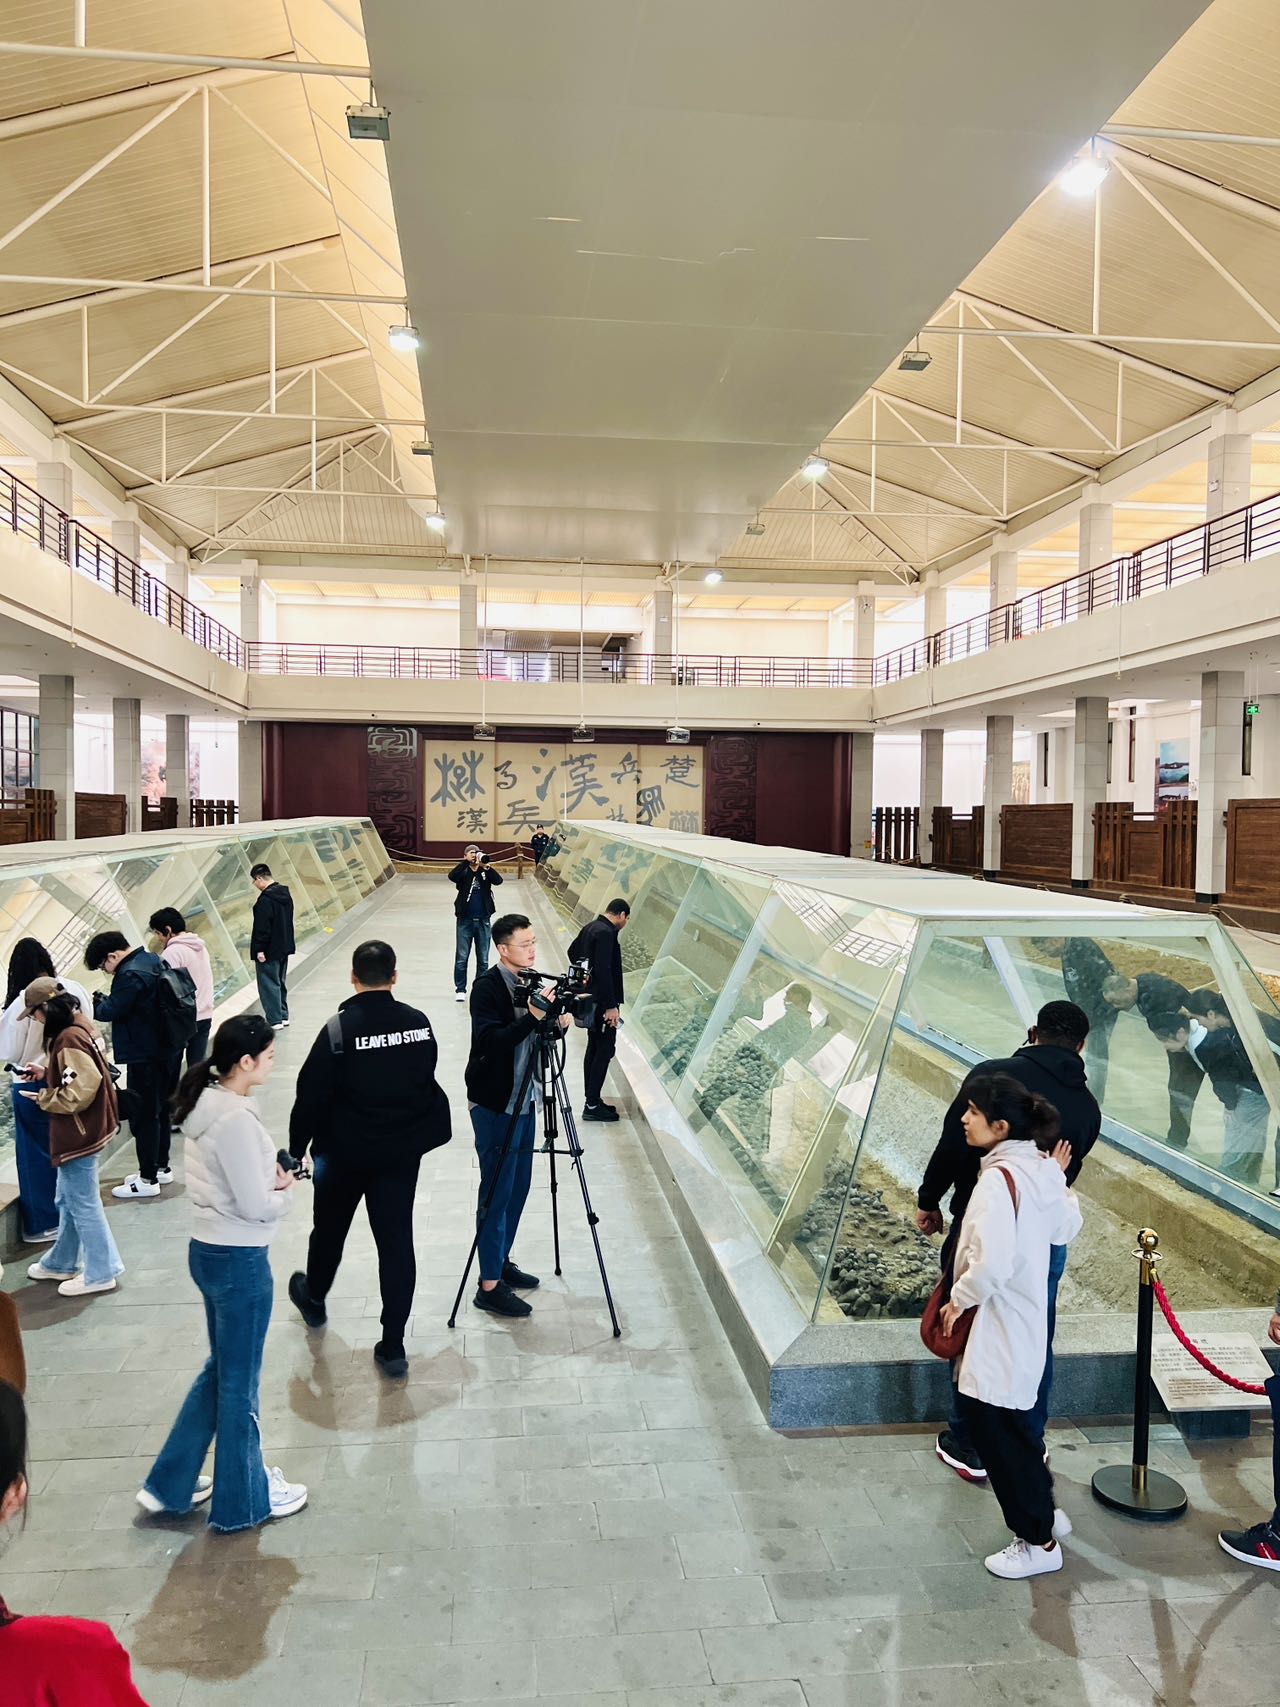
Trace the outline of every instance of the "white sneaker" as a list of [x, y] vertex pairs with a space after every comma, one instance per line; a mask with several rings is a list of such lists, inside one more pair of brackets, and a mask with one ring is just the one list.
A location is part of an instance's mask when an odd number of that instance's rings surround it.
[[58, 1287], [59, 1294], [66, 1297], [77, 1297], [114, 1291], [118, 1285], [115, 1277], [102, 1282], [88, 1283], [82, 1273], [65, 1280]]
[[59, 1229], [56, 1227], [51, 1230], [24, 1237], [22, 1242], [30, 1244], [54, 1243], [58, 1237]]
[[162, 1186], [173, 1183], [174, 1177], [173, 1171], [171, 1167], [162, 1167], [157, 1170], [157, 1183]]
[[67, 1281], [73, 1279], [79, 1271], [57, 1271], [46, 1266], [43, 1261], [38, 1261], [29, 1266], [27, 1273], [30, 1279], [40, 1281]]
[[457, 991], [454, 998], [456, 1003], [463, 1003], [466, 999], [465, 991]]
[[284, 1029], [289, 1027], [291, 1022], [287, 1017], [279, 1021], [273, 1029], [276, 1030]]
[[151, 1198], [159, 1196], [161, 1192], [160, 1184], [145, 1182], [140, 1175], [134, 1175], [112, 1189], [113, 1197], [120, 1200]]
[[1063, 1564], [1063, 1554], [1056, 1542], [1048, 1549], [1031, 1545], [1020, 1539], [1015, 1539], [1003, 1549], [985, 1558], [985, 1567], [992, 1575], [1009, 1580], [1019, 1580], [1060, 1570]]
[[1073, 1525], [1068, 1515], [1060, 1508], [1055, 1508], [1052, 1532], [1054, 1539], [1061, 1541], [1069, 1537], [1073, 1532]]
[[280, 1467], [270, 1467], [268, 1471], [272, 1519], [278, 1519], [293, 1515], [307, 1505], [308, 1491], [304, 1485], [288, 1483]]
[[[168, 1510], [145, 1486], [136, 1494], [136, 1500], [140, 1507], [153, 1515], [167, 1514]], [[194, 1489], [190, 1506], [194, 1508], [207, 1502], [212, 1497], [213, 1483], [211, 1477], [199, 1476]]]

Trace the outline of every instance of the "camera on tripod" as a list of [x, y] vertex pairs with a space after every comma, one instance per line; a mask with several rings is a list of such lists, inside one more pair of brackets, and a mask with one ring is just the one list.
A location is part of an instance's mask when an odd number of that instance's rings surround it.
[[589, 971], [585, 966], [571, 963], [563, 973], [550, 974], [531, 968], [520, 969], [517, 975], [526, 1004], [530, 996], [537, 996], [539, 1005], [547, 1008], [546, 1016], [538, 1022], [540, 1028], [553, 1029], [562, 1015], [569, 1012], [579, 1024], [586, 1023], [580, 1011], [594, 1000], [589, 988]]

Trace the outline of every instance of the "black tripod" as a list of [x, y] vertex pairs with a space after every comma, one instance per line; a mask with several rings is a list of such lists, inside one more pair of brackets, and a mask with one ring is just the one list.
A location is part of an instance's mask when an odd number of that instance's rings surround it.
[[[564, 1079], [565, 1050], [562, 1032], [553, 1017], [541, 1022], [533, 1034], [533, 1046], [514, 1101], [515, 1113], [511, 1114], [491, 1183], [478, 1212], [476, 1230], [448, 1323], [453, 1329], [477, 1252], [480, 1235], [491, 1211], [496, 1192], [509, 1157], [520, 1114], [525, 1108], [536, 1073], [543, 1116], [543, 1151], [548, 1157], [552, 1216], [555, 1275], [562, 1275], [558, 1207], [557, 1156], [568, 1156], [577, 1175], [615, 1338], [622, 1336], [598, 1233], [599, 1218], [593, 1207], [583, 1167], [583, 1153], [574, 1122], [570, 1098]], [[562, 1122], [567, 1148], [557, 1148], [558, 1122]]]

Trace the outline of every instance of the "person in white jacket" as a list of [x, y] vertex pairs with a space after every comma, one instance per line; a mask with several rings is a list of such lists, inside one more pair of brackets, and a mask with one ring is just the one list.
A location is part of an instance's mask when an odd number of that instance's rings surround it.
[[1057, 1541], [1071, 1531], [1068, 1520], [1054, 1506], [1053, 1485], [1042, 1443], [1030, 1417], [1044, 1367], [1048, 1328], [1047, 1277], [1051, 1245], [1068, 1245], [1083, 1224], [1078, 1202], [1064, 1179], [1071, 1148], [1054, 1142], [1058, 1129], [1057, 1111], [1008, 1074], [994, 1074], [968, 1083], [969, 1107], [962, 1117], [967, 1145], [984, 1153], [978, 1182], [965, 1213], [955, 1253], [951, 1296], [942, 1317], [948, 1331], [966, 1309], [976, 1311], [957, 1373], [960, 1406], [1014, 1541], [983, 1561], [993, 1576], [1023, 1578], [1061, 1569], [1063, 1555]]

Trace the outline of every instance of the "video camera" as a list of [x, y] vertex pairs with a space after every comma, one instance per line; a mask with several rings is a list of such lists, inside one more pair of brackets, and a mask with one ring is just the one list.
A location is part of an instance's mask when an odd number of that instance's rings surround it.
[[579, 1017], [580, 1011], [595, 999], [589, 989], [589, 970], [584, 966], [572, 962], [563, 973], [551, 974], [532, 968], [521, 969], [517, 975], [526, 1005], [529, 997], [536, 994], [540, 1005], [545, 1005], [547, 1012], [539, 1024], [549, 1029], [555, 1026], [561, 1015], [568, 1011], [580, 1025], [587, 1022]]

